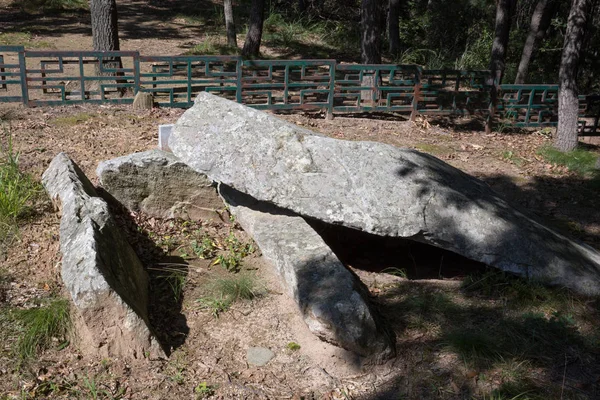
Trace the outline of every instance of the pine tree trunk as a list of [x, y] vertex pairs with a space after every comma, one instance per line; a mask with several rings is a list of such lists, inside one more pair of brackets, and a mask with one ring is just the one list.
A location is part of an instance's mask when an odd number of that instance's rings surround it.
[[388, 23], [388, 31], [389, 51], [392, 56], [397, 56], [400, 52], [399, 26], [400, 8], [400, 0], [389, 0]]
[[381, 0], [362, 0], [361, 7], [361, 63], [366, 64], [381, 64], [381, 8], [379, 2]]
[[120, 50], [117, 24], [118, 18], [117, 9], [115, 0], [90, 0], [91, 21], [93, 41], [93, 49], [96, 51], [116, 51]]
[[524, 84], [526, 79], [530, 63], [537, 48], [544, 36], [550, 24], [554, 8], [551, 0], [538, 0], [531, 19], [529, 34], [524, 45], [521, 59], [518, 67], [518, 71], [515, 80], [515, 84]]
[[237, 48], [237, 44], [236, 29], [234, 19], [233, 11], [232, 0], [224, 0], [224, 12], [226, 27], [227, 36], [227, 40], [228, 46], [232, 47]]
[[492, 47], [490, 66], [491, 72], [496, 84], [500, 84], [504, 73], [505, 65], [505, 61], [511, 24], [512, 15], [516, 6], [517, 0], [497, 0], [497, 4], [495, 28], [495, 35]]
[[242, 55], [246, 57], [259, 57], [260, 46], [262, 35], [264, 15], [264, 0], [253, 0], [252, 3], [248, 32], [246, 38], [242, 51]]
[[592, 0], [573, 0], [569, 14], [563, 49], [559, 74], [558, 122], [557, 135], [554, 145], [559, 151], [570, 151], [576, 148], [578, 141], [578, 112], [579, 104], [578, 100], [577, 79], [578, 69], [581, 57], [587, 22], [591, 10]]
[[[90, 8], [93, 43], [93, 47], [94, 51], [120, 51], [118, 31], [118, 16], [116, 2], [115, 0], [90, 0]], [[102, 59], [102, 66], [96, 65], [96, 73], [101, 76], [117, 76], [124, 74], [121, 72], [114, 73], [106, 70], [122, 68], [122, 61], [120, 57], [110, 57]], [[120, 87], [117, 89], [119, 96], [123, 96], [126, 92], [126, 87]], [[125, 84], [125, 80], [116, 80], [116, 84]]]

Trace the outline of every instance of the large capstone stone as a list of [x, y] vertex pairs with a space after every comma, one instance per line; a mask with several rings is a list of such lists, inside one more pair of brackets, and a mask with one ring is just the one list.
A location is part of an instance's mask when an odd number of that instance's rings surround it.
[[380, 143], [343, 141], [319, 135], [281, 120], [271, 115], [207, 93], [200, 93], [193, 107], [185, 112], [175, 125], [170, 141], [170, 147], [175, 155], [195, 170], [260, 200], [272, 203], [302, 215], [380, 235], [409, 238], [443, 248], [498, 268], [551, 284], [566, 286], [585, 294], [600, 294], [600, 254], [592, 248], [569, 239], [541, 224], [534, 218], [510, 206], [485, 184], [432, 156]]
[[395, 337], [370, 306], [368, 300], [368, 291], [356, 276], [347, 269], [319, 236], [302, 217], [264, 202], [259, 202], [249, 196], [221, 184], [220, 192], [236, 219], [246, 232], [250, 234], [260, 248], [264, 258], [276, 268], [288, 293], [296, 302], [309, 329], [320, 338], [367, 358], [367, 362], [379, 363], [395, 355]]
[[42, 176], [42, 181], [53, 202], [62, 209], [60, 228], [60, 246], [63, 257], [61, 275], [77, 311], [78, 332], [83, 351], [106, 357], [142, 358], [147, 356], [163, 358], [164, 352], [150, 330], [148, 322], [148, 278], [139, 259], [122, 234], [110, 214], [106, 202], [97, 196], [93, 186], [77, 165], [65, 153], [59, 153]]
[[223, 203], [217, 194], [216, 188], [206, 176], [198, 173], [177, 159], [173, 154], [159, 150], [151, 150], [145, 152], [132, 154], [106, 161], [101, 162], [96, 171], [102, 186], [109, 194], [130, 210], [137, 212], [141, 211], [149, 215], [162, 218], [217, 219], [218, 211], [224, 207]]

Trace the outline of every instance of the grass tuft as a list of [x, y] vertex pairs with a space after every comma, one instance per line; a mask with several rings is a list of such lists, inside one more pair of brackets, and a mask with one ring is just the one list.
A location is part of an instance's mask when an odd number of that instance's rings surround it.
[[199, 299], [198, 302], [202, 307], [209, 310], [214, 317], [218, 317], [223, 312], [227, 311], [234, 302], [241, 300], [251, 300], [262, 295], [264, 290], [260, 286], [255, 276], [250, 274], [238, 274], [233, 276], [224, 278], [217, 278], [207, 285], [208, 289], [208, 295]]
[[12, 316], [20, 331], [15, 347], [18, 356], [23, 360], [31, 358], [39, 352], [49, 348], [55, 338], [62, 342], [66, 342], [71, 325], [69, 301], [65, 299], [52, 299], [44, 305], [34, 308], [22, 310], [13, 310]]
[[537, 151], [547, 162], [558, 165], [567, 167], [571, 171], [583, 177], [596, 176], [598, 175], [598, 171], [595, 167], [599, 155], [589, 150], [582, 148], [578, 148], [569, 152], [562, 152], [551, 146], [543, 146]]
[[9, 243], [11, 238], [17, 233], [17, 227], [18, 219], [24, 215], [30, 209], [29, 204], [36, 194], [40, 192], [40, 184], [32, 180], [30, 176], [22, 173], [19, 169], [19, 154], [13, 150], [11, 135], [7, 135], [6, 140], [0, 140], [0, 252]]

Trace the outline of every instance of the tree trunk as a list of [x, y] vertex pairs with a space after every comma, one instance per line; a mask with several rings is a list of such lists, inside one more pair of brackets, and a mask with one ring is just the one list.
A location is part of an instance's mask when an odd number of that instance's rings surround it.
[[236, 28], [235, 26], [234, 17], [233, 13], [232, 0], [224, 0], [224, 13], [226, 26], [227, 36], [227, 40], [228, 46], [237, 48]]
[[258, 57], [262, 35], [264, 15], [264, 0], [253, 0], [252, 3], [248, 32], [246, 38], [242, 51], [242, 55], [246, 57]]
[[559, 151], [570, 151], [576, 148], [578, 141], [578, 110], [579, 106], [577, 84], [577, 76], [582, 50], [582, 45], [584, 40], [587, 22], [587, 19], [590, 15], [592, 0], [573, 0], [570, 11], [567, 24], [559, 74], [558, 121], [557, 136], [554, 145]]
[[502, 79], [505, 67], [505, 61], [511, 24], [512, 15], [516, 6], [517, 0], [497, 0], [496, 18], [495, 27], [495, 36], [492, 47], [490, 66], [492, 77], [495, 81], [495, 84], [501, 84]]
[[397, 56], [400, 52], [399, 28], [400, 6], [400, 0], [389, 0], [388, 23], [388, 31], [389, 51], [392, 56]]
[[[93, 43], [93, 51], [119, 51], [120, 47], [118, 33], [118, 16], [116, 2], [115, 0], [90, 0], [90, 8]], [[106, 70], [122, 68], [122, 61], [120, 57], [103, 57], [101, 67], [99, 63], [96, 67], [97, 74], [101, 76], [119, 76], [124, 74], [121, 72], [111, 72]], [[123, 86], [116, 89], [121, 98], [126, 92], [127, 88]], [[116, 80], [116, 84], [126, 84], [125, 80]]]
[[118, 32], [118, 27], [117, 23], [118, 19], [117, 9], [115, 0], [90, 0], [91, 21], [93, 41], [93, 49], [96, 51], [116, 51], [120, 50]]
[[524, 84], [526, 79], [530, 63], [539, 44], [545, 35], [546, 31], [549, 27], [554, 9], [553, 0], [538, 0], [531, 19], [529, 34], [524, 45], [521, 59], [518, 68], [515, 84]]
[[366, 64], [381, 64], [381, 10], [379, 2], [381, 0], [362, 0], [361, 7], [361, 27], [362, 31], [361, 36], [361, 63]]

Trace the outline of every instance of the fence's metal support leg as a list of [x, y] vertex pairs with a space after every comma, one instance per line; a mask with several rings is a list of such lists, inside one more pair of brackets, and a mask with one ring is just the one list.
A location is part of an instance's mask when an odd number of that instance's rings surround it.
[[27, 78], [27, 72], [26, 67], [25, 50], [23, 46], [18, 52], [19, 58], [19, 67], [20, 73], [21, 87], [22, 101], [25, 106], [29, 105], [28, 87]]

